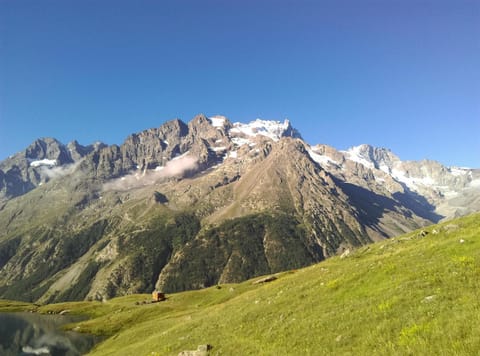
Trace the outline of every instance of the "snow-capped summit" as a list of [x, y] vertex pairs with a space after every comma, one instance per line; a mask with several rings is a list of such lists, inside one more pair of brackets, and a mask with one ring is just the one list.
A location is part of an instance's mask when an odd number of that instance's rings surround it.
[[230, 133], [235, 134], [242, 134], [248, 137], [254, 137], [260, 135], [267, 137], [277, 142], [281, 137], [289, 136], [299, 138], [301, 137], [297, 130], [292, 127], [288, 119], [285, 119], [283, 123], [279, 121], [257, 119], [247, 124], [240, 123], [238, 122], [233, 124], [233, 127], [230, 131]]

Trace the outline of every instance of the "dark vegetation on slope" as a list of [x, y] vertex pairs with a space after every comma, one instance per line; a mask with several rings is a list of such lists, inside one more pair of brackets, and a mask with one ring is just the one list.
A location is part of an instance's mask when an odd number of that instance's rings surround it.
[[218, 226], [207, 229], [183, 249], [180, 256], [169, 266], [168, 275], [161, 283], [162, 289], [168, 292], [206, 287], [219, 283], [230, 282], [239, 282], [259, 275], [278, 272], [287, 269], [299, 268], [319, 261], [323, 259], [322, 251], [313, 243], [303, 227], [296, 218], [285, 214], [255, 214], [249, 216], [228, 220]]

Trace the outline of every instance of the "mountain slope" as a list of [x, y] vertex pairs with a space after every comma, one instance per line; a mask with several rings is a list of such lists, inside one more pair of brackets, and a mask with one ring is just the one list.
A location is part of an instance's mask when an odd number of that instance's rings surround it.
[[[435, 163], [403, 162], [387, 150], [363, 146], [345, 152], [323, 145], [309, 146], [288, 122], [255, 121], [249, 124], [232, 123], [224, 117], [207, 117], [199, 115], [187, 124], [177, 119], [168, 122], [157, 128], [130, 135], [121, 146], [100, 144], [84, 147], [74, 143], [65, 146], [54, 140], [39, 140], [26, 150], [1, 163], [0, 170], [16, 177], [4, 186], [0, 210], [0, 293], [3, 297], [41, 302], [86, 299], [100, 300], [159, 288], [170, 292], [244, 280], [258, 275], [306, 266], [354, 247], [400, 234], [442, 219], [437, 207], [449, 205], [458, 214], [477, 209], [480, 196], [477, 187], [479, 171], [447, 168]], [[464, 207], [463, 212], [453, 208], [455, 198]]]
[[480, 242], [479, 213], [356, 249], [344, 258], [335, 257], [304, 269], [277, 274], [277, 280], [262, 284], [253, 284], [257, 279], [239, 284], [228, 284], [201, 290], [168, 295], [165, 302], [154, 304], [140, 303], [151, 298], [148, 294], [118, 298], [102, 303], [70, 303], [40, 307], [43, 312], [68, 310], [88, 312], [94, 319], [80, 323], [77, 330], [107, 333], [110, 337], [91, 351], [92, 355], [126, 355], [134, 353], [157, 355], [176, 355], [183, 350], [196, 350], [198, 345], [211, 344], [211, 354], [279, 355], [368, 354], [444, 354], [467, 355], [475, 354], [480, 345], [476, 330], [480, 327], [479, 300]]

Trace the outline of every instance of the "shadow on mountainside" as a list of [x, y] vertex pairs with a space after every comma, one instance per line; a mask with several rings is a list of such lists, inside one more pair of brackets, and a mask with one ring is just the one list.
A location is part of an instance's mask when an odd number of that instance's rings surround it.
[[[396, 212], [402, 214], [408, 218], [412, 217], [411, 212], [420, 217], [426, 219], [435, 223], [444, 217], [433, 212], [434, 206], [429, 203], [425, 198], [413, 192], [409, 191], [406, 193], [394, 193], [392, 198], [377, 194], [369, 190], [359, 186], [336, 179], [335, 180], [336, 184], [348, 195], [350, 204], [356, 208], [359, 213], [360, 217], [362, 223], [369, 226], [374, 226], [378, 224], [385, 213], [389, 211]], [[405, 210], [406, 207], [410, 211]]]
[[405, 187], [406, 191], [407, 192], [403, 193], [398, 192], [393, 194], [393, 197], [398, 201], [405, 207], [413, 211], [417, 215], [421, 217], [429, 220], [435, 223], [437, 223], [445, 217], [434, 212], [435, 206], [428, 202], [428, 200], [424, 197], [415, 192], [412, 191]]

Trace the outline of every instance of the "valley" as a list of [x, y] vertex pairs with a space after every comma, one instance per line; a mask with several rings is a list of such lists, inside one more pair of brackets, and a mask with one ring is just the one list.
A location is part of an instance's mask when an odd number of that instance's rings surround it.
[[241, 353], [247, 355], [301, 354], [322, 355], [332, 354], [345, 355], [354, 353], [358, 355], [385, 354], [441, 354], [472, 355], [480, 346], [476, 331], [480, 324], [478, 294], [479, 289], [480, 255], [479, 213], [454, 220], [352, 250], [343, 256], [333, 257], [309, 267], [277, 273], [276, 279], [266, 283], [256, 284], [257, 278], [237, 284], [221, 284], [201, 290], [167, 294], [164, 302], [143, 304], [152, 299], [149, 294], [131, 295], [104, 301], [72, 302], [38, 306], [27, 303], [0, 301], [0, 310], [32, 310], [42, 313], [59, 313], [66, 310], [70, 313], [88, 315], [90, 319], [70, 326], [74, 330], [108, 336], [106, 340], [95, 347], [88, 355], [177, 355], [184, 350], [196, 350], [199, 345], [211, 345], [210, 355], [228, 355]]

